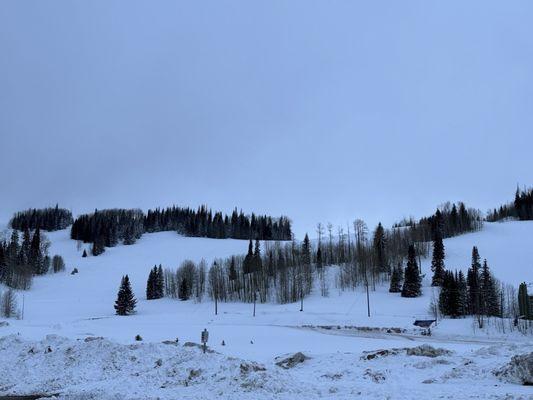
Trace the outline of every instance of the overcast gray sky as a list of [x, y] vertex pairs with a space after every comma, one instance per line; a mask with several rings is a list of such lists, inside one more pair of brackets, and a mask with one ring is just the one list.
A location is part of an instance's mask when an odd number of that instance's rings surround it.
[[101, 207], [151, 207], [175, 204], [193, 206], [205, 203], [216, 209], [231, 210], [235, 205], [248, 211], [291, 216], [297, 235], [313, 230], [317, 221], [345, 224], [358, 216], [373, 225], [380, 219], [388, 224], [404, 216], [428, 214], [442, 201], [462, 200], [483, 210], [512, 198], [516, 184], [533, 184], [533, 1], [284, 1], [6, 1], [0, 1], [0, 220], [6, 221], [14, 210], [59, 204], [77, 213]]

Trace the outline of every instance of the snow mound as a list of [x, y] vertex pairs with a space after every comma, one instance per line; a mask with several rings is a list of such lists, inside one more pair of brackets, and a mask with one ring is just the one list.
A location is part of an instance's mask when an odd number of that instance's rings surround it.
[[0, 377], [0, 395], [19, 395], [36, 393], [59, 394], [60, 398], [109, 399], [113, 398], [144, 399], [157, 398], [161, 399], [244, 398], [271, 398], [282, 393], [286, 395], [306, 393], [306, 388], [274, 369], [270, 370], [261, 365], [214, 353], [205, 354], [195, 347], [187, 347], [158, 343], [148, 343], [125, 345], [115, 343], [106, 339], [95, 337], [85, 340], [73, 340], [51, 334], [41, 341], [27, 341], [14, 334], [0, 339], [0, 358], [3, 371]]
[[517, 355], [513, 357], [509, 363], [499, 370], [494, 373], [500, 377], [504, 380], [512, 383], [516, 383], [526, 385], [533, 385], [533, 352], [529, 353], [530, 354]]

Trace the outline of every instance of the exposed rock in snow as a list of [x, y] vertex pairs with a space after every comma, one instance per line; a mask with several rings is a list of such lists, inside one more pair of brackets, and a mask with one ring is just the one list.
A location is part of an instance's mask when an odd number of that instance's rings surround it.
[[240, 366], [241, 374], [245, 375], [250, 373], [251, 372], [266, 371], [265, 367], [259, 364], [255, 363], [250, 363], [244, 362], [240, 364]]
[[451, 355], [453, 353], [447, 349], [439, 348], [435, 348], [427, 344], [424, 344], [419, 346], [407, 349], [407, 355], [412, 356], [416, 356], [435, 357]]
[[424, 344], [419, 346], [411, 348], [402, 348], [382, 349], [374, 351], [368, 352], [363, 352], [362, 360], [372, 360], [378, 358], [397, 355], [403, 353], [409, 356], [414, 356], [437, 357], [446, 355], [450, 355], [453, 353], [448, 350], [440, 348], [435, 348], [426, 344]]
[[509, 363], [499, 370], [495, 371], [496, 375], [509, 382], [527, 385], [533, 385], [533, 351], [532, 353], [514, 356]]
[[374, 371], [370, 369], [366, 369], [364, 375], [365, 378], [370, 379], [375, 383], [381, 383], [385, 381], [386, 377], [384, 373], [379, 371]]
[[368, 352], [363, 352], [363, 356], [360, 358], [363, 360], [372, 360], [376, 358], [385, 357], [393, 355], [396, 355], [407, 350], [407, 348], [393, 348], [391, 349], [382, 349], [374, 351]]
[[297, 352], [291, 356], [284, 359], [275, 363], [277, 365], [283, 368], [288, 369], [292, 368], [297, 365], [302, 363], [309, 358], [301, 352]]

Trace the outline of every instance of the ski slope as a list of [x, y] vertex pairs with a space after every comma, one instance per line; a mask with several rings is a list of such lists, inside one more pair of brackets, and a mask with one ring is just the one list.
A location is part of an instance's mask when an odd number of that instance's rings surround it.
[[[445, 262], [446, 268], [466, 271], [471, 264], [471, 254], [473, 246], [477, 246], [482, 259], [486, 259], [490, 268], [496, 277], [503, 282], [511, 284], [516, 287], [522, 282], [533, 283], [533, 221], [508, 221], [504, 222], [486, 223], [481, 231], [450, 238], [444, 241], [446, 258]], [[429, 271], [430, 260], [424, 260], [425, 271]]]
[[[35, 278], [31, 291], [18, 294], [19, 302], [24, 298], [24, 320], [8, 320], [9, 326], [0, 327], [0, 336], [13, 335], [21, 338], [20, 347], [36, 345], [49, 334], [74, 340], [82, 340], [88, 337], [101, 336], [119, 345], [131, 345], [138, 333], [146, 344], [178, 339], [180, 343], [199, 342], [200, 332], [206, 327], [210, 333], [209, 346], [222, 355], [265, 364], [269, 370], [278, 356], [301, 351], [313, 358], [311, 371], [296, 370], [283, 379], [295, 380], [298, 387], [313, 375], [319, 382], [321, 374], [333, 374], [336, 362], [346, 377], [365, 372], [358, 360], [362, 352], [376, 349], [410, 347], [426, 343], [451, 350], [457, 357], [449, 363], [427, 365], [434, 377], [415, 379], [418, 383], [434, 378], [442, 384], [457, 383], [449, 374], [466, 357], [483, 353], [487, 347], [500, 347], [500, 352], [486, 355], [494, 367], [508, 361], [509, 355], [533, 348], [532, 339], [515, 332], [505, 334], [494, 329], [478, 332], [472, 319], [442, 320], [430, 338], [422, 336], [412, 325], [414, 319], [429, 318], [429, 305], [435, 289], [429, 286], [429, 260], [423, 261], [423, 272], [427, 272], [422, 297], [411, 299], [388, 293], [387, 286], [370, 293], [371, 317], [367, 316], [366, 295], [362, 290], [342, 292], [331, 287], [329, 297], [321, 297], [318, 290], [305, 299], [303, 312], [299, 312], [299, 304], [257, 304], [257, 316], [252, 318], [252, 305], [240, 303], [219, 303], [219, 315], [214, 315], [214, 305], [208, 298], [201, 302], [166, 299], [146, 301], [145, 286], [149, 270], [156, 264], [175, 269], [185, 258], [197, 261], [205, 259], [209, 266], [213, 259], [246, 252], [248, 241], [181, 237], [173, 232], [145, 234], [135, 245], [114, 247], [97, 257], [81, 257], [82, 252], [69, 237], [69, 230], [46, 233], [51, 242], [50, 255], [60, 254], [64, 257], [67, 268], [66, 272]], [[527, 244], [533, 236], [533, 223], [527, 222], [488, 223], [482, 231], [445, 240], [447, 268], [468, 268], [472, 246], [477, 245], [482, 257], [487, 259], [495, 275], [503, 281], [516, 285], [522, 281], [533, 281], [531, 264], [533, 249]], [[113, 306], [121, 276], [128, 273], [138, 301], [136, 315], [125, 317], [115, 316]], [[482, 378], [492, 385], [500, 384], [485, 367], [480, 366], [471, 381], [463, 381], [463, 391]], [[407, 398], [414, 381], [395, 381], [396, 389]], [[392, 388], [374, 390], [370, 387], [362, 390], [370, 398], [383, 398]], [[489, 392], [496, 397], [507, 393], [524, 393], [508, 384], [503, 389]], [[344, 382], [332, 398], [351, 395], [348, 382]], [[330, 267], [327, 274], [330, 282], [335, 281], [336, 267]], [[321, 389], [314, 381], [309, 396], [314, 398]], [[381, 361], [385, 370], [395, 368], [391, 361]], [[460, 389], [448, 386], [445, 392], [453, 396]], [[276, 395], [270, 392], [258, 397], [271, 398]], [[79, 269], [78, 275], [69, 274], [74, 267]], [[386, 328], [397, 328], [398, 332], [387, 333]], [[371, 327], [376, 329], [359, 330], [352, 327]], [[416, 387], [415, 393], [423, 393], [424, 389]], [[396, 375], [396, 371], [388, 374], [390, 379]], [[14, 357], [6, 348], [6, 356]], [[370, 386], [380, 384], [371, 380]], [[271, 379], [276, 380], [277, 370]]]
[[[19, 292], [19, 304], [24, 293], [24, 321], [12, 321], [12, 330], [37, 339], [49, 333], [78, 337], [94, 334], [128, 342], [138, 333], [148, 340], [161, 340], [178, 337], [188, 340], [196, 340], [200, 329], [207, 325], [220, 325], [220, 340], [236, 335], [241, 339], [253, 340], [253, 336], [264, 334], [257, 326], [342, 325], [410, 328], [414, 318], [426, 318], [433, 289], [428, 286], [430, 275], [430, 259], [423, 260], [423, 271], [426, 275], [423, 297], [409, 300], [388, 292], [387, 287], [379, 287], [371, 295], [371, 318], [367, 317], [366, 301], [363, 290], [340, 292], [333, 287], [336, 273], [335, 266], [328, 270], [331, 286], [329, 298], [320, 297], [318, 289], [305, 300], [305, 312], [299, 312], [299, 304], [257, 304], [257, 318], [252, 318], [252, 305], [239, 303], [223, 303], [219, 305], [219, 315], [215, 317], [213, 303], [208, 298], [199, 304], [194, 301], [183, 302], [173, 299], [145, 300], [145, 288], [148, 272], [155, 264], [174, 269], [185, 259], [199, 261], [204, 258], [209, 266], [215, 258], [245, 253], [247, 249], [247, 241], [229, 239], [225, 240], [183, 237], [173, 232], [147, 233], [134, 245], [109, 248], [101, 256], [81, 258], [83, 248], [77, 249], [76, 242], [70, 239], [68, 230], [46, 233], [51, 243], [50, 254], [59, 254], [64, 257], [67, 268], [65, 272], [35, 278], [32, 289], [25, 293]], [[468, 269], [472, 245], [477, 245], [482, 257], [487, 258], [490, 266], [498, 279], [516, 286], [522, 281], [533, 282], [533, 246], [527, 245], [533, 236], [533, 223], [528, 222], [487, 223], [482, 231], [445, 240], [446, 267]], [[120, 280], [123, 274], [129, 274], [133, 289], [138, 300], [137, 315], [125, 318], [115, 316], [113, 306]], [[69, 273], [75, 266], [80, 272], [74, 276]], [[232, 328], [236, 325], [242, 325], [238, 333]], [[458, 323], [445, 321], [442, 325]]]

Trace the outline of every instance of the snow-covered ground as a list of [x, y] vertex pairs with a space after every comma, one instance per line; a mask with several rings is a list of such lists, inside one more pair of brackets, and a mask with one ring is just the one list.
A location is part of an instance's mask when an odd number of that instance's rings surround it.
[[[59, 394], [60, 399], [242, 399], [347, 399], [351, 398], [372, 399], [426, 399], [437, 398], [460, 399], [528, 399], [532, 396], [530, 387], [516, 385], [498, 380], [492, 373], [514, 353], [527, 351], [525, 346], [493, 346], [467, 351], [454, 351], [435, 357], [408, 354], [404, 348], [370, 359], [358, 349], [339, 348], [339, 351], [320, 354], [309, 354], [310, 358], [290, 369], [283, 369], [272, 359], [263, 363], [256, 363], [216, 353], [203, 353], [199, 348], [170, 343], [150, 343], [123, 345], [101, 338], [90, 338], [78, 341], [51, 335], [40, 341], [28, 341], [15, 336], [0, 337], [0, 353], [2, 364], [7, 366], [0, 375], [0, 392], [21, 393], [42, 393]], [[408, 348], [418, 347], [410, 343]], [[381, 342], [389, 346], [393, 343]]]
[[[471, 319], [441, 321], [430, 338], [420, 335], [411, 325], [416, 318], [427, 318], [432, 289], [425, 285], [423, 297], [406, 300], [382, 287], [371, 293], [372, 316], [367, 318], [365, 296], [361, 291], [340, 293], [334, 288], [326, 299], [315, 293], [305, 300], [304, 312], [299, 312], [299, 304], [257, 304], [257, 317], [252, 317], [252, 305], [237, 303], [219, 303], [219, 315], [215, 316], [213, 303], [208, 300], [199, 303], [165, 299], [146, 302], [144, 293], [147, 275], [155, 263], [174, 268], [186, 259], [211, 261], [215, 258], [247, 251], [247, 241], [185, 238], [170, 232], [146, 234], [134, 246], [119, 246], [109, 249], [101, 256], [83, 258], [67, 230], [46, 234], [51, 241], [50, 254], [62, 254], [68, 267], [65, 273], [36, 278], [32, 289], [24, 294], [24, 320], [9, 320], [9, 326], [0, 327], [0, 337], [10, 335], [0, 342], [0, 369], [11, 372], [0, 379], [0, 394], [38, 390], [46, 392], [120, 394], [127, 398], [215, 398], [219, 392], [232, 399], [238, 394], [245, 398], [299, 398], [347, 398], [359, 394], [364, 398], [432, 398], [424, 394], [437, 392], [445, 397], [530, 398], [523, 387], [498, 381], [490, 372], [510, 359], [510, 355], [533, 350], [532, 340], [515, 332], [503, 334], [495, 330], [475, 331]], [[483, 231], [446, 240], [446, 266], [453, 268], [468, 268], [472, 246], [476, 244], [498, 278], [515, 285], [522, 281], [533, 282], [533, 246], [527, 245], [533, 235], [533, 223], [509, 222], [500, 224], [487, 224]], [[401, 354], [369, 361], [359, 360], [364, 351], [386, 348], [414, 347], [426, 343], [453, 351], [453, 355], [436, 359], [428, 359]], [[115, 316], [113, 306], [121, 276], [128, 273], [138, 300], [137, 315], [125, 317]], [[220, 354], [203, 355], [193, 349], [160, 344], [164, 339], [197, 342], [204, 327], [210, 331], [209, 346]], [[288, 372], [274, 365], [275, 357], [301, 351], [312, 358]], [[242, 360], [264, 364], [266, 371], [252, 372], [254, 383], [249, 383], [240, 371]], [[183, 383], [191, 369], [202, 369], [200, 385]], [[51, 368], [40, 367], [37, 375], [22, 380], [21, 376], [40, 363]], [[361, 331], [350, 327], [400, 328], [399, 333], [380, 330]], [[102, 336], [111, 341], [84, 342], [88, 336]], [[137, 333], [143, 337], [143, 342], [131, 347]], [[154, 362], [163, 359], [163, 368], [154, 368]], [[73, 267], [78, 267], [79, 274], [69, 275]], [[330, 268], [329, 274], [332, 280], [336, 269]], [[426, 259], [423, 269], [430, 270]], [[28, 352], [33, 346], [37, 355]], [[50, 334], [60, 336], [43, 339]], [[53, 352], [45, 353], [48, 345]]]

